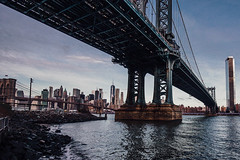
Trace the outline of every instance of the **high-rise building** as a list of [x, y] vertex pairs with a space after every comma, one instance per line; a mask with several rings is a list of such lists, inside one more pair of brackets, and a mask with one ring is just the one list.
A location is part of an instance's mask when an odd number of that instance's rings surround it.
[[81, 99], [85, 100], [85, 94], [82, 92], [81, 91], [80, 98]]
[[94, 94], [89, 94], [88, 99], [88, 101], [94, 100]]
[[[41, 93], [41, 99], [46, 100], [48, 99], [48, 90], [47, 89], [43, 89], [43, 91]], [[46, 107], [47, 107], [48, 104], [47, 101], [42, 101], [42, 105]]]
[[123, 105], [124, 103], [124, 97], [123, 92], [121, 92], [120, 105]]
[[99, 99], [103, 99], [103, 89], [99, 89]]
[[99, 97], [99, 93], [100, 93], [97, 89], [95, 92], [95, 100], [101, 99]]
[[116, 88], [115, 93], [115, 103], [116, 109], [120, 106], [119, 95], [120, 97], [119, 92], [120, 94], [120, 89], [118, 88]]
[[80, 98], [80, 103], [84, 103], [85, 99], [85, 94], [82, 92], [81, 91]]
[[74, 88], [73, 89], [73, 96], [77, 98], [78, 100], [80, 97], [80, 89]]
[[68, 97], [68, 94], [66, 88], [65, 89], [63, 93], [63, 99], [65, 99], [65, 101]]
[[55, 96], [57, 100], [59, 97], [59, 89], [55, 89], [54, 92], [54, 98]]
[[64, 87], [60, 86], [59, 95], [60, 98], [64, 97], [63, 96], [63, 88]]
[[233, 56], [229, 56], [225, 61], [226, 77], [226, 101], [227, 111], [234, 112], [235, 112], [235, 105], [234, 107], [235, 103], [235, 64]]
[[113, 85], [111, 85], [110, 90], [110, 105], [113, 105], [115, 102], [115, 86]]
[[51, 99], [53, 96], [53, 87], [51, 86], [49, 86], [49, 98]]

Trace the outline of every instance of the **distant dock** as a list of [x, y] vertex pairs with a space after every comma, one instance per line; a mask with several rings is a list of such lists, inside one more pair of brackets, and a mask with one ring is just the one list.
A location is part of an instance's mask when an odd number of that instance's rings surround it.
[[[218, 113], [215, 115], [220, 116], [240, 116], [240, 113]], [[204, 113], [182, 113], [182, 115], [207, 115]]]

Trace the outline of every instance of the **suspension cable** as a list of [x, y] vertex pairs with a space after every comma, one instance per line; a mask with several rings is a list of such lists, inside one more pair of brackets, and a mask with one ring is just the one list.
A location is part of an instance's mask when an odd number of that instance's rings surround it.
[[192, 70], [190, 63], [188, 59], [184, 48], [181, 40], [176, 27], [174, 20], [172, 19], [173, 24], [178, 38], [180, 44], [183, 51], [184, 55], [191, 70]]
[[178, 8], [181, 18], [184, 28], [187, 38], [190, 48], [191, 52], [193, 56], [194, 61], [199, 75], [201, 80], [204, 85], [205, 85], [202, 78], [199, 68], [197, 64], [195, 56], [191, 45], [190, 38], [189, 38], [187, 30], [185, 24], [182, 14], [178, 0], [176, 0]]
[[151, 7], [155, 14], [156, 16], [156, 12], [151, 1], [152, 0], [148, 1], [150, 2]]

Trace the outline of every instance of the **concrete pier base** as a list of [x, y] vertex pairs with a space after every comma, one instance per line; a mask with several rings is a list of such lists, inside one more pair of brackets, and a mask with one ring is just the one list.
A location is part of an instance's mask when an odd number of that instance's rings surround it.
[[154, 104], [152, 105], [143, 106], [139, 105], [124, 105], [120, 107], [120, 109], [115, 111], [115, 120], [137, 120], [156, 121], [181, 121], [182, 119], [182, 113], [179, 106], [167, 104], [155, 105]]

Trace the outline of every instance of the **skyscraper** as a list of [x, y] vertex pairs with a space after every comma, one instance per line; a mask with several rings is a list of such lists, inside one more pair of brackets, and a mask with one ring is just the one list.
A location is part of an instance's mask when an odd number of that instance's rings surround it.
[[59, 89], [55, 89], [54, 92], [54, 97], [56, 97], [56, 99], [59, 99]]
[[123, 105], [124, 103], [124, 97], [123, 92], [121, 92], [120, 105]]
[[97, 89], [95, 92], [95, 100], [98, 100], [99, 98], [99, 93], [100, 93]]
[[80, 99], [80, 89], [74, 88], [73, 89], [73, 96], [77, 98], [78, 99]]
[[49, 86], [49, 98], [51, 99], [53, 96], [53, 87], [51, 86]]
[[110, 105], [113, 105], [115, 102], [115, 86], [113, 85], [111, 85], [110, 92]]
[[[43, 91], [41, 93], [41, 97], [43, 100], [47, 100], [48, 98], [48, 90], [47, 89], [43, 89]], [[45, 107], [47, 107], [48, 104], [47, 101], [42, 101], [42, 105]]]
[[99, 89], [99, 99], [103, 99], [103, 89]]
[[80, 98], [80, 103], [84, 103], [85, 99], [85, 94], [82, 92], [81, 91]]
[[63, 93], [63, 99], [65, 99], [66, 100], [68, 96], [66, 88], [65, 89]]
[[231, 112], [235, 112], [235, 106], [234, 108], [235, 102], [235, 64], [233, 56], [229, 56], [225, 61], [226, 77], [226, 106], [228, 111], [230, 110]]
[[119, 88], [116, 88], [115, 93], [115, 105], [117, 110], [120, 105], [119, 97], [120, 95], [119, 96], [120, 90]]
[[88, 101], [94, 100], [94, 94], [89, 94], [88, 99]]
[[59, 97], [62, 98], [63, 96], [63, 87], [61, 85], [59, 92]]

